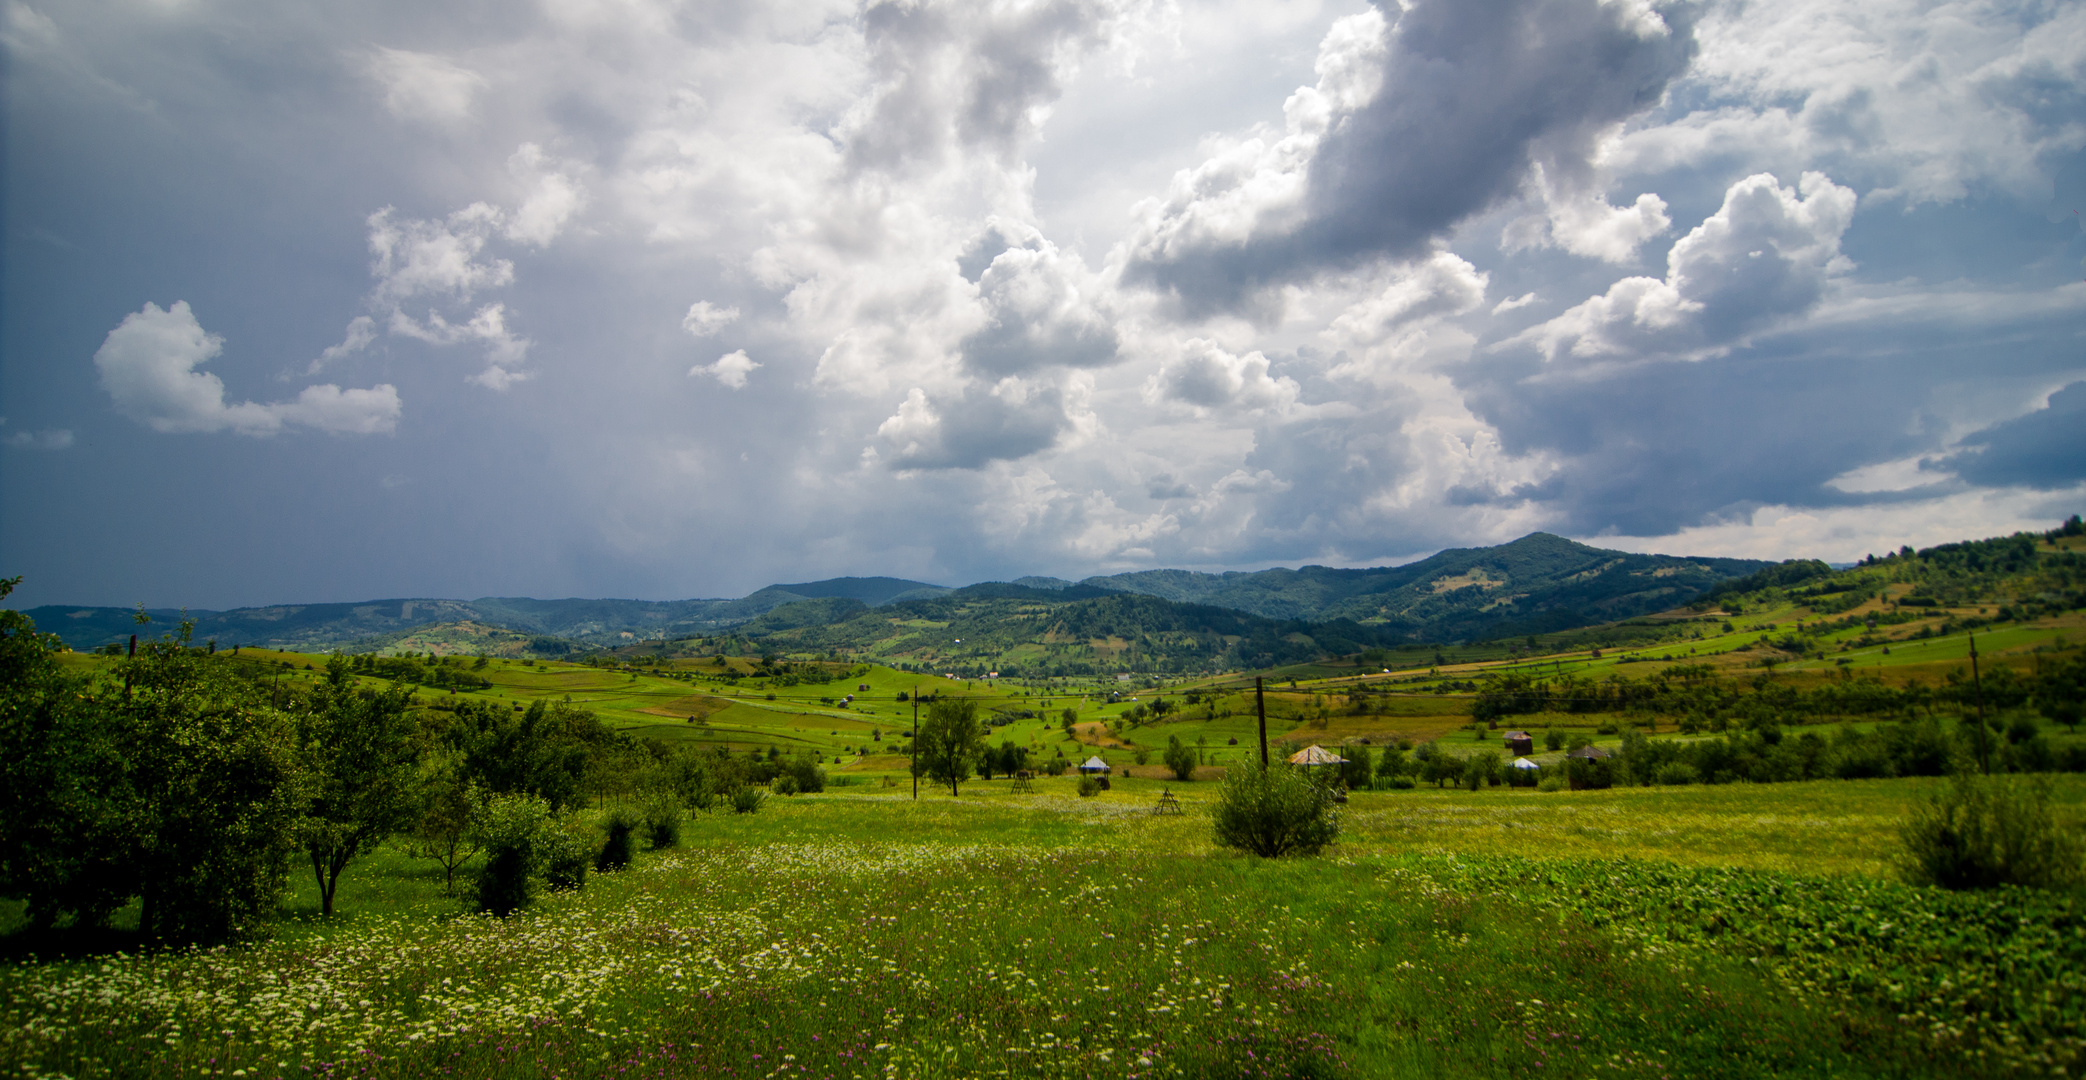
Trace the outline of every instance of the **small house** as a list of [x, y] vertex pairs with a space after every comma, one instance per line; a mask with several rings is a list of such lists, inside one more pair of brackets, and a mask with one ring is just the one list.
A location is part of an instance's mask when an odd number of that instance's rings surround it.
[[1111, 772], [1111, 768], [1104, 760], [1097, 756], [1092, 756], [1077, 768], [1082, 774], [1096, 775], [1106, 775]]
[[1346, 759], [1326, 750], [1322, 747], [1314, 744], [1290, 756], [1288, 760], [1291, 764], [1304, 766], [1308, 768], [1344, 764]]
[[1594, 745], [1588, 744], [1570, 752], [1567, 757], [1586, 760], [1600, 760], [1612, 757], [1610, 752]]
[[1540, 770], [1541, 766], [1530, 757], [1518, 757], [1511, 762], [1510, 767], [1518, 770], [1531, 771]]
[[1528, 732], [1516, 730], [1506, 732], [1503, 737], [1506, 749], [1510, 755], [1519, 758], [1533, 753], [1533, 737]]

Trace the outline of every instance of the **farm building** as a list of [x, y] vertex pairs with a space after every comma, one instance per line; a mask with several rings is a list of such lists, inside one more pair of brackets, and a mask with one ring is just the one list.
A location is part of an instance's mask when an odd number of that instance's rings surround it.
[[1111, 767], [1102, 759], [1097, 756], [1093, 756], [1077, 768], [1080, 773], [1105, 775], [1111, 771]]
[[1519, 758], [1533, 753], [1533, 736], [1526, 732], [1517, 730], [1506, 732], [1503, 737], [1506, 749], [1510, 755]]
[[1345, 763], [1346, 759], [1326, 750], [1322, 747], [1314, 744], [1290, 756], [1288, 760], [1291, 764], [1312, 767], [1335, 765]]

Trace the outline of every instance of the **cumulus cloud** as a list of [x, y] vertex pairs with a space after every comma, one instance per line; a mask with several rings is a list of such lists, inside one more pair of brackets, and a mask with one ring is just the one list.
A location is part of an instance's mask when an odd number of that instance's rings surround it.
[[2086, 7], [2075, 4], [1931, 4], [1913, 0], [1753, 0], [1710, 8], [1700, 23], [1705, 47], [1689, 78], [1690, 109], [1666, 122], [1632, 129], [1605, 149], [1608, 167], [1641, 173], [1719, 166], [1741, 170], [1819, 168], [1861, 187], [1865, 197], [1931, 204], [1995, 190], [2032, 203], [2047, 197], [2053, 166], [2086, 143]]
[[1235, 356], [1212, 341], [1197, 338], [1186, 342], [1177, 356], [1163, 364], [1144, 386], [1144, 399], [1151, 404], [1176, 403], [1197, 410], [1235, 409], [1240, 410], [1284, 409], [1297, 401], [1299, 385], [1289, 377], [1272, 375], [1270, 361], [1258, 350]]
[[883, 458], [892, 468], [904, 470], [977, 469], [995, 461], [1017, 460], [1054, 447], [1066, 432], [1080, 424], [1085, 385], [1075, 381], [1068, 387], [1010, 376], [989, 387], [969, 383], [955, 393], [937, 398], [918, 388], [911, 389], [896, 413], [880, 424], [877, 433]]
[[[1097, 367], [1116, 361], [1120, 343], [1111, 314], [1096, 301], [1097, 284], [1077, 257], [1065, 255], [1033, 229], [995, 222], [959, 260], [959, 267], [977, 284], [987, 324], [959, 344], [967, 368], [991, 377], [1025, 373], [1052, 366]], [[1017, 232], [1019, 240], [1009, 238], [1003, 230]]]
[[854, 120], [847, 141], [849, 162], [857, 168], [897, 170], [937, 165], [960, 148], [974, 148], [1007, 159], [1032, 137], [1084, 54], [1113, 40], [1140, 5], [1077, 0], [1043, 0], [1026, 3], [928, 3], [881, 0], [868, 5], [862, 15], [864, 38], [878, 90]]
[[[439, 220], [399, 219], [389, 206], [368, 217], [371, 275], [377, 279], [368, 302], [385, 313], [387, 333], [436, 345], [476, 344], [484, 349], [485, 367], [468, 381], [499, 392], [531, 377], [520, 368], [533, 342], [509, 328], [507, 309], [502, 302], [487, 303], [456, 319], [436, 305], [447, 305], [453, 313], [464, 309], [478, 291], [512, 284], [515, 267], [510, 260], [484, 257], [483, 250], [496, 231], [514, 235], [510, 217], [498, 207], [478, 201]], [[548, 243], [564, 219], [554, 214], [528, 225], [521, 237], [535, 243]], [[426, 304], [424, 317], [409, 313], [406, 304], [415, 301]], [[338, 349], [355, 343], [358, 327], [351, 322], [348, 339]]]
[[208, 433], [228, 430], [258, 437], [277, 433], [286, 425], [301, 425], [340, 434], [373, 434], [394, 431], [402, 406], [393, 385], [344, 390], [333, 383], [307, 387], [292, 402], [227, 404], [223, 383], [215, 374], [194, 370], [221, 353], [224, 339], [204, 331], [185, 300], [163, 310], [149, 302], [110, 331], [94, 358], [103, 385], [120, 413], [162, 433]]
[[699, 338], [714, 335], [740, 318], [739, 308], [732, 306], [717, 306], [708, 301], [697, 301], [690, 306], [682, 321], [682, 327], [689, 334]]
[[[1537, 165], [1572, 188], [1582, 188], [1603, 132], [1660, 100], [1669, 82], [1684, 71], [1696, 51], [1691, 7], [1577, 0], [1417, 0], [1391, 20], [1374, 11], [1339, 21], [1320, 50], [1317, 86], [1298, 90], [1285, 107], [1286, 134], [1243, 141], [1194, 169], [1177, 174], [1166, 200], [1146, 206], [1142, 224], [1125, 249], [1126, 277], [1168, 290], [1193, 311], [1234, 306], [1265, 286], [1386, 257], [1412, 257], [1462, 221], [1521, 191]], [[1566, 230], [1592, 251], [1621, 241], [1582, 228]], [[1628, 210], [1645, 226], [1652, 204]]]
[[720, 383], [734, 390], [743, 389], [747, 384], [750, 373], [763, 365], [750, 359], [745, 350], [738, 350], [724, 355], [710, 365], [697, 365], [688, 370], [689, 377], [705, 376], [714, 378]]
[[1838, 244], [1854, 213], [1856, 194], [1819, 173], [1804, 173], [1797, 190], [1780, 186], [1772, 175], [1756, 174], [1730, 186], [1721, 208], [1670, 249], [1666, 278], [1630, 277], [1617, 282], [1607, 291], [1510, 340], [1537, 346], [1546, 357], [1611, 355], [1696, 357], [1814, 308], [1824, 296], [1830, 273], [1847, 268]]
[[477, 96], [489, 84], [481, 74], [436, 54], [380, 47], [368, 56], [364, 70], [383, 90], [385, 107], [398, 118], [449, 123], [470, 119]]

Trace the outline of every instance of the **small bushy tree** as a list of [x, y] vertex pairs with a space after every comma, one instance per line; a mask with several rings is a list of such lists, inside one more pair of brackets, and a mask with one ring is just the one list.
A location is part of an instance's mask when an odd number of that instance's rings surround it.
[[476, 841], [485, 855], [479, 871], [476, 894], [479, 909], [502, 918], [533, 903], [537, 882], [545, 866], [544, 834], [552, 814], [547, 801], [530, 795], [494, 794], [485, 797], [473, 814]]
[[959, 794], [959, 783], [971, 775], [983, 746], [983, 733], [974, 699], [939, 699], [931, 705], [919, 731], [917, 752], [919, 767], [924, 775], [934, 780], [950, 783], [952, 796]]
[[634, 836], [640, 823], [637, 817], [626, 810], [619, 808], [611, 813], [606, 823], [606, 840], [595, 857], [594, 865], [597, 872], [611, 872], [623, 869], [630, 863], [634, 848]]
[[1292, 854], [1316, 854], [1338, 836], [1339, 823], [1331, 792], [1322, 784], [1287, 764], [1263, 765], [1251, 762], [1229, 769], [1219, 790], [1214, 813], [1214, 836], [1217, 843], [1269, 858]]
[[1181, 741], [1177, 736], [1169, 736], [1169, 743], [1164, 756], [1164, 763], [1173, 773], [1176, 780], [1184, 782], [1192, 780], [1197, 756], [1194, 749]]

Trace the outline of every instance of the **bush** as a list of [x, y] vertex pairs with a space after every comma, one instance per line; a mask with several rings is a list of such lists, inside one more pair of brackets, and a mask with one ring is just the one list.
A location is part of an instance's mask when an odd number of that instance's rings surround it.
[[533, 902], [537, 879], [545, 863], [544, 834], [550, 813], [547, 801], [526, 795], [493, 795], [480, 805], [473, 816], [475, 833], [485, 857], [478, 874], [477, 903], [480, 910], [503, 917]]
[[678, 845], [682, 814], [680, 806], [671, 797], [655, 797], [645, 805], [643, 830], [649, 849], [657, 851], [672, 848]]
[[1191, 781], [1196, 764], [1196, 753], [1194, 749], [1181, 741], [1177, 736], [1170, 736], [1164, 759], [1165, 764], [1173, 773], [1176, 780], [1184, 782]]
[[743, 784], [728, 792], [727, 801], [734, 813], [749, 814], [757, 812], [766, 800], [767, 793], [757, 787]]
[[1659, 767], [1654, 774], [1655, 783], [1662, 786], [1684, 786], [1696, 783], [1699, 778], [1697, 771], [1693, 765], [1683, 762], [1670, 762]]
[[1290, 854], [1315, 854], [1334, 841], [1340, 828], [1330, 790], [1293, 768], [1249, 763], [1229, 769], [1219, 790], [1214, 815], [1215, 842], [1269, 858]]
[[596, 861], [598, 854], [594, 846], [594, 831], [576, 815], [547, 828], [544, 839], [544, 878], [546, 886], [554, 891], [583, 888], [590, 863]]
[[798, 786], [795, 777], [789, 773], [783, 773], [775, 778], [770, 785], [774, 794], [784, 796], [792, 796], [798, 792]]
[[2050, 810], [2048, 782], [1958, 773], [1944, 792], [1915, 806], [1900, 831], [1905, 848], [1900, 867], [1907, 881], [1955, 890], [1995, 888], [2004, 884], [2053, 889], [2073, 885], [2081, 880], [2081, 850], [2078, 838], [2060, 828]]
[[1545, 730], [1543, 738], [1547, 750], [1555, 751], [1564, 747], [1566, 739], [1564, 734], [1554, 729]]
[[626, 810], [619, 808], [611, 814], [606, 824], [607, 830], [606, 840], [595, 856], [594, 865], [597, 871], [607, 873], [627, 868], [632, 858], [634, 845], [633, 837], [640, 823], [636, 817]]
[[1076, 790], [1081, 797], [1090, 797], [1097, 796], [1102, 789], [1098, 779], [1090, 775], [1082, 775], [1078, 780]]
[[1416, 786], [1414, 780], [1409, 776], [1400, 774], [1388, 777], [1384, 782], [1384, 786], [1392, 790], [1411, 790]]
[[1542, 779], [1536, 787], [1539, 792], [1549, 793], [1563, 790], [1565, 782], [1558, 776], [1549, 776]]

